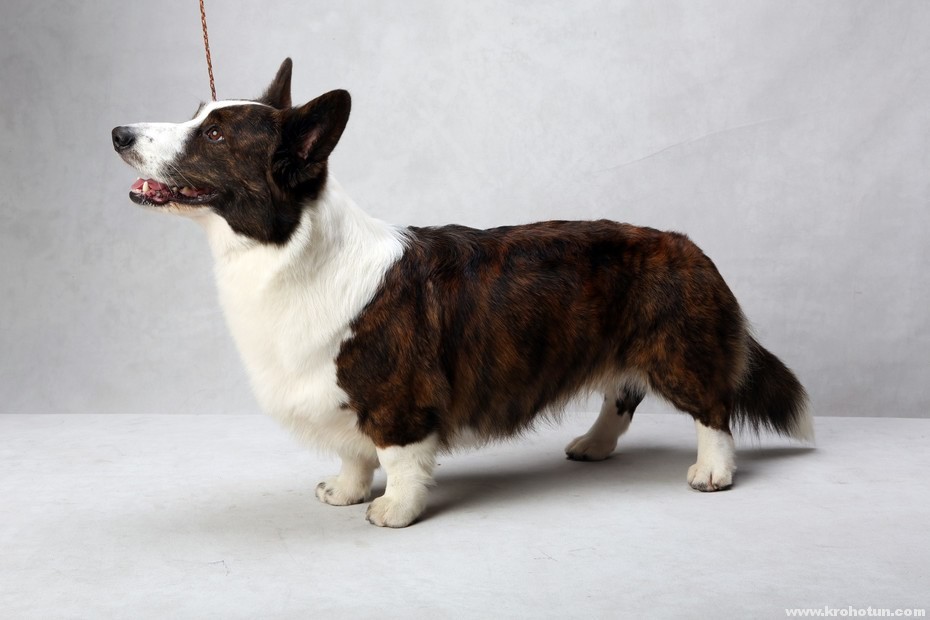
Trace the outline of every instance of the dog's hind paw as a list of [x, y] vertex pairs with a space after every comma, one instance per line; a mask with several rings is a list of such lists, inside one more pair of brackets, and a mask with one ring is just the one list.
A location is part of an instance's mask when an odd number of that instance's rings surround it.
[[579, 461], [596, 461], [603, 460], [609, 457], [617, 446], [617, 441], [615, 438], [593, 437], [589, 434], [585, 434], [576, 438], [566, 446], [565, 451], [568, 459]]
[[713, 465], [715, 464], [697, 462], [688, 468], [687, 481], [692, 488], [703, 492], [709, 492], [727, 489], [732, 486], [735, 467], [729, 467], [724, 464]]

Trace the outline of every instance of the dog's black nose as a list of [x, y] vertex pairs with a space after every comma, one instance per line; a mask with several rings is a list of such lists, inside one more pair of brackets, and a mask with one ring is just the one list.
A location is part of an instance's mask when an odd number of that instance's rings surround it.
[[118, 152], [124, 151], [131, 147], [135, 141], [136, 137], [133, 129], [123, 126], [112, 129], [112, 139], [115, 150]]

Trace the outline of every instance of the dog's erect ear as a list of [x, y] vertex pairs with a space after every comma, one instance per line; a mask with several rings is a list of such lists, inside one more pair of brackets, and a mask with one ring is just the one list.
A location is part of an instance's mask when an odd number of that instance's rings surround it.
[[283, 128], [283, 144], [300, 165], [325, 162], [337, 144], [347, 124], [351, 107], [351, 97], [346, 90], [334, 90], [323, 95], [298, 108], [292, 110], [285, 120]]
[[264, 93], [257, 101], [264, 103], [278, 109], [287, 109], [291, 107], [291, 90], [292, 60], [287, 57], [282, 63], [274, 79]]

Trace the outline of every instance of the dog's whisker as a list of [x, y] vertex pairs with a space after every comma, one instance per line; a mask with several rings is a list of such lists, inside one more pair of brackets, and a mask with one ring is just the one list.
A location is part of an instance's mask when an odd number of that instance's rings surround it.
[[[191, 187], [195, 186], [186, 177], [175, 164], [168, 162], [167, 165], [174, 172], [171, 174], [177, 174], [180, 179], [184, 181], [183, 184]], [[175, 182], [174, 185], [179, 185], [180, 183]]]

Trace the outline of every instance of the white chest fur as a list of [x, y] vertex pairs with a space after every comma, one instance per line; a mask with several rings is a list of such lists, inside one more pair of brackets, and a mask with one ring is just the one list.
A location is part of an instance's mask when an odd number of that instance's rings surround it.
[[236, 235], [219, 215], [202, 217], [216, 261], [215, 269], [220, 300], [231, 331], [248, 372], [258, 402], [266, 412], [291, 427], [304, 438], [324, 447], [336, 448], [355, 437], [355, 415], [340, 407], [348, 398], [337, 384], [335, 359], [343, 340], [350, 335], [351, 322], [375, 295], [386, 271], [403, 253], [403, 234], [393, 227], [367, 216], [350, 200], [331, 178], [320, 198], [306, 208], [299, 227], [285, 246], [262, 245]]

